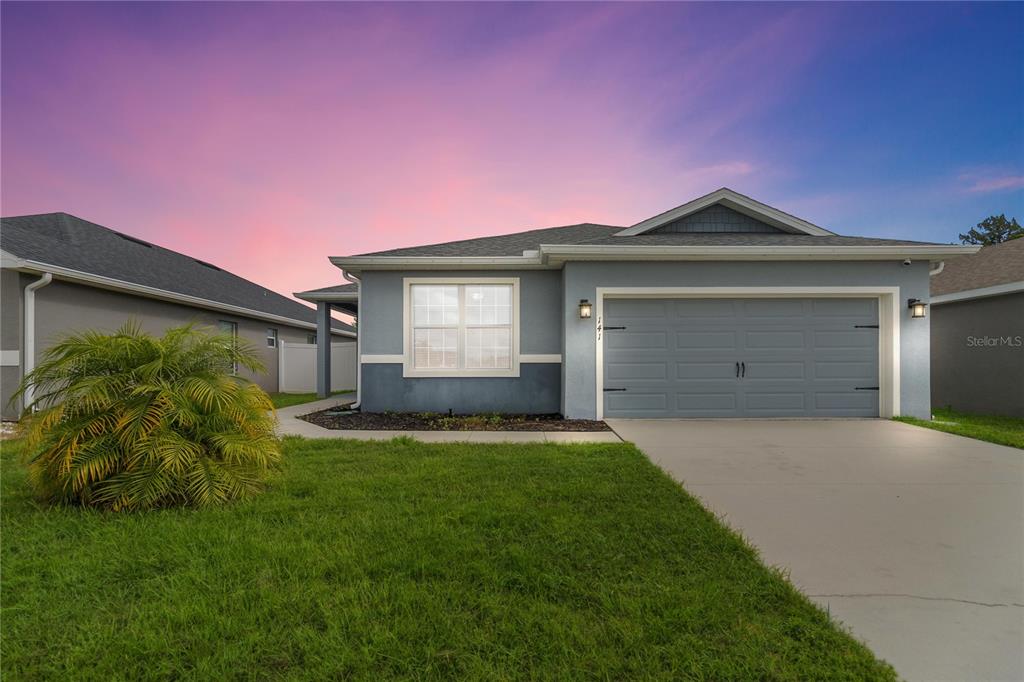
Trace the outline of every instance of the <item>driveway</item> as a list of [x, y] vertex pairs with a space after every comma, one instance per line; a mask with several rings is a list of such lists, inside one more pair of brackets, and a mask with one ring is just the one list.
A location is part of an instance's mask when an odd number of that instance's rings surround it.
[[1022, 680], [1024, 671], [1024, 452], [891, 421], [877, 420], [753, 421], [739, 420], [607, 420], [619, 435], [633, 443], [758, 547], [765, 562], [785, 568], [796, 585], [845, 624], [904, 677], [913, 680]]

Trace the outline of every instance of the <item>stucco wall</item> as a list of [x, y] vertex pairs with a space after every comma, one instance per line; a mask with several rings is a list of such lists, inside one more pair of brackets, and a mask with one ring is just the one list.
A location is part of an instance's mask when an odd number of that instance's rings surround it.
[[[236, 322], [238, 330], [238, 336], [253, 345], [267, 370], [266, 374], [254, 375], [240, 367], [240, 375], [253, 380], [270, 393], [278, 390], [278, 348], [267, 347], [266, 334], [268, 328], [277, 328], [279, 341], [305, 343], [313, 330], [222, 313], [56, 280], [36, 292], [36, 354], [37, 362], [53, 342], [66, 334], [89, 329], [106, 332], [113, 332], [129, 319], [137, 321], [144, 331], [159, 335], [168, 328], [191, 322], [215, 328], [219, 320]], [[20, 380], [21, 370], [11, 373], [4, 367], [3, 381], [4, 405], [3, 418], [16, 418], [21, 406], [7, 407], [5, 402]], [[39, 278], [22, 274], [18, 287], [13, 287], [15, 300], [20, 303], [24, 286]], [[7, 285], [4, 289], [3, 336], [6, 349], [9, 312]], [[20, 331], [21, 307], [11, 305], [10, 309], [16, 311]], [[334, 342], [352, 342], [352, 338], [336, 336]], [[4, 271], [4, 284], [8, 283], [8, 271]]]
[[8, 403], [19, 385], [21, 373], [20, 357], [22, 317], [19, 272], [5, 269], [0, 271], [0, 350], [19, 352], [18, 364], [0, 367], [0, 412], [5, 419], [15, 418], [19, 410], [17, 404], [8, 408]]
[[973, 413], [998, 414], [1024, 417], [1024, 299], [1024, 292], [1000, 296], [936, 305], [931, 308], [931, 403], [937, 407], [951, 406], [955, 410]]
[[882, 262], [708, 262], [661, 263], [656, 262], [634, 263], [574, 262], [566, 264], [564, 271], [563, 314], [564, 329], [563, 380], [565, 391], [563, 413], [569, 418], [594, 418], [596, 414], [596, 319], [580, 320], [575, 307], [580, 299], [596, 300], [596, 288], [618, 286], [680, 287], [835, 286], [896, 286], [900, 288], [897, 304], [901, 318], [901, 413], [926, 418], [930, 417], [929, 332], [928, 319], [911, 320], [906, 305], [907, 298], [928, 299], [928, 262], [917, 262], [905, 267], [900, 261]]
[[[366, 411], [431, 411], [464, 413], [481, 412], [556, 413], [561, 407], [560, 369], [555, 363], [521, 363], [519, 378], [402, 378], [402, 364], [362, 364], [362, 406]], [[520, 301], [520, 354], [557, 354], [561, 352], [561, 271], [532, 271], [443, 271], [363, 272], [361, 282], [362, 309], [359, 321], [363, 355], [401, 355], [403, 350], [403, 277], [455, 278], [480, 277], [518, 277]]]

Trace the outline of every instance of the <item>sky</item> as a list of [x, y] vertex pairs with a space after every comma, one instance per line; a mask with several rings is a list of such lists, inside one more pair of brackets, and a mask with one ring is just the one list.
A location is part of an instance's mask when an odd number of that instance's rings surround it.
[[0, 8], [0, 211], [4, 216], [63, 211], [211, 262], [284, 294], [343, 282], [326, 257], [582, 222], [631, 225], [724, 185], [842, 234], [949, 242], [990, 214], [1024, 217], [1024, 4], [669, 4], [1, 3]]

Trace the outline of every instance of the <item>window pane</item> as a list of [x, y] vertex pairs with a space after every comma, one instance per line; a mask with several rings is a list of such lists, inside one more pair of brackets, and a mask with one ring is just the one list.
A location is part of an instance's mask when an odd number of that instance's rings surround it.
[[477, 325], [511, 324], [511, 285], [472, 285], [466, 287], [466, 324]]
[[412, 285], [413, 315], [413, 326], [432, 325], [458, 325], [458, 286], [422, 285]]
[[414, 367], [422, 369], [453, 369], [457, 367], [457, 329], [420, 329], [414, 329], [413, 341], [414, 349]]
[[511, 333], [508, 327], [502, 328], [467, 328], [466, 333], [466, 369], [509, 369], [511, 365]]

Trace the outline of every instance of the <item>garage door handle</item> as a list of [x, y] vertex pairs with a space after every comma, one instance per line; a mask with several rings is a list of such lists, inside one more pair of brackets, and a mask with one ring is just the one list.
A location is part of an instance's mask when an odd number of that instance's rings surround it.
[[740, 378], [740, 364], [741, 363], [737, 362], [735, 363], [736, 367], [736, 378]]
[[626, 388], [605, 388], [604, 387], [603, 392], [623, 392], [627, 390]]
[[745, 362], [741, 362], [741, 377], [745, 377]]

